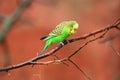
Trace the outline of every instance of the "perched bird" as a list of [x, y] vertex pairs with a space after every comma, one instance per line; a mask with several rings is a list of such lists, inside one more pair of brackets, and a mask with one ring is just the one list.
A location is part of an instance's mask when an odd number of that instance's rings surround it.
[[46, 36], [43, 37], [39, 40], [45, 40], [46, 42], [46, 43], [43, 49], [40, 53], [40, 55], [43, 54], [46, 49], [50, 46], [51, 46], [52, 43], [58, 43], [63, 41], [69, 36], [75, 33], [78, 28], [78, 23], [77, 22], [73, 20], [74, 21], [66, 21], [62, 22], [56, 26], [56, 28]]

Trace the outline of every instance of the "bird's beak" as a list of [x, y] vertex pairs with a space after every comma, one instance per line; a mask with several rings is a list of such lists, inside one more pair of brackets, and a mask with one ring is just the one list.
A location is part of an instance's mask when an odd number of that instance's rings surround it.
[[71, 34], [74, 34], [75, 32], [75, 30], [73, 28], [71, 31]]

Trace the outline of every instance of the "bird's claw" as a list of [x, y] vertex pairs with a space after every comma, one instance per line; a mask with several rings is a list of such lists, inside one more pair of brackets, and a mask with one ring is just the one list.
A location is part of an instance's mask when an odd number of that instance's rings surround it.
[[62, 42], [59, 43], [63, 46], [64, 46], [64, 43]]
[[68, 40], [64, 40], [68, 43], [70, 43], [70, 41]]

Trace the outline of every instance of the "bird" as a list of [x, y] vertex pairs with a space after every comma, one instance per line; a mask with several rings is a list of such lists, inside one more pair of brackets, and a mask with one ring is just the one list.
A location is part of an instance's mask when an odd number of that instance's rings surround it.
[[66, 41], [66, 38], [70, 36], [75, 33], [76, 33], [77, 28], [78, 30], [79, 25], [75, 20], [72, 20], [68, 21], [64, 21], [58, 24], [55, 28], [56, 29], [54, 29], [47, 35], [40, 38], [41, 39], [39, 40], [46, 41], [44, 48], [42, 49], [39, 55], [43, 54], [46, 50], [47, 49], [54, 43], [60, 43], [64, 41], [65, 39]]

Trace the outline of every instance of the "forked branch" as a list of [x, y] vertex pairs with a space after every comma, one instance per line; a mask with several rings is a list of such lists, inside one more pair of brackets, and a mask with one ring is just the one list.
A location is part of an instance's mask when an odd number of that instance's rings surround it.
[[[71, 54], [68, 58], [71, 58], [72, 57], [80, 50], [89, 43], [101, 38], [102, 37], [107, 33], [105, 32], [107, 32], [112, 29], [114, 29], [114, 28], [119, 30], [120, 19], [118, 19], [117, 22], [110, 26], [105, 27], [101, 29], [99, 29], [90, 33], [84, 35], [80, 37], [72, 39], [69, 40], [69, 43], [66, 41], [62, 42], [64, 43], [64, 46], [63, 46], [60, 44], [50, 51], [42, 55], [38, 56], [35, 57], [27, 61], [14, 65], [9, 66], [4, 68], [0, 68], [0, 72], [3, 71], [7, 71], [19, 68], [25, 66], [29, 65], [38, 64], [33, 61], [36, 61], [50, 56], [61, 49], [63, 47], [68, 44], [71, 43], [75, 42], [79, 40], [83, 40], [95, 35], [101, 33], [105, 33], [103, 34], [97, 38], [96, 38], [85, 43], [79, 48], [80, 49], [74, 52], [76, 53]], [[54, 64], [56, 62], [61, 62], [61, 60], [57, 61], [54, 61]], [[64, 58], [62, 61], [68, 59], [66, 58]], [[53, 63], [53, 62], [49, 62], [46, 64], [52, 63]], [[41, 64], [43, 64], [42, 61]]]

